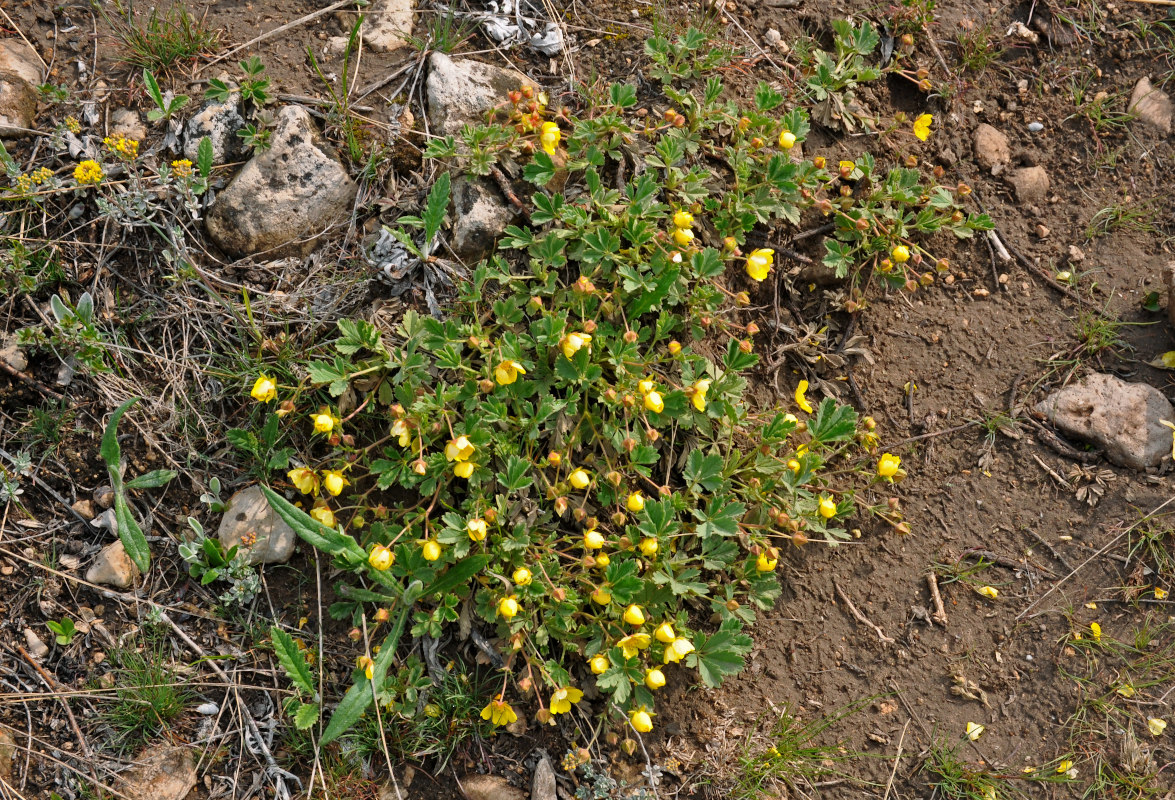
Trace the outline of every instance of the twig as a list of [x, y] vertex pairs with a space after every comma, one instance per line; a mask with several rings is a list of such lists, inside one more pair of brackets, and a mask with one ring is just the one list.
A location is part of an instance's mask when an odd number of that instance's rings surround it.
[[1008, 248], [1020, 264], [1054, 289], [1078, 303], [1102, 311], [1101, 306], [1091, 300], [1085, 298], [1060, 283], [1040, 267], [1028, 259], [1017, 250], [1009, 246]]
[[899, 767], [902, 754], [904, 739], [910, 721], [908, 718], [903, 727], [898, 743], [894, 766], [888, 781], [882, 800], [888, 800], [890, 795], [898, 767]]
[[1175, 6], [1175, 0], [1126, 0], [1129, 2], [1133, 2], [1142, 4], [1146, 4], [1164, 6]]
[[48, 77], [49, 66], [40, 55], [36, 49], [32, 44], [25, 36], [19, 26], [15, 23], [4, 9], [0, 6], [0, 12], [8, 22], [11, 27], [15, 30], [18, 35], [33, 52], [44, 69], [44, 75]]
[[1099, 460], [1102, 454], [1100, 450], [1083, 452], [1077, 450], [1066, 443], [1040, 422], [1028, 415], [1024, 418], [1034, 427], [1041, 442], [1047, 446], [1059, 455], [1086, 464], [1094, 463]]
[[1131, 532], [1141, 524], [1155, 516], [1160, 511], [1175, 500], [1175, 495], [1173, 495], [1151, 511], [1136, 521], [1120, 533], [1112, 540], [1088, 558], [1056, 583], [1043, 595], [1033, 602], [1018, 615], [1015, 621], [1021, 621], [1029, 612], [1071, 578], [1084, 567], [1116, 545], [1125, 536]]
[[[73, 508], [70, 503], [50, 486], [44, 482], [34, 473], [30, 473], [29, 477], [36, 486], [47, 494], [77, 519], [88, 530], [92, 533], [98, 533], [100, 530]], [[0, 447], [0, 455], [16, 467], [17, 460], [10, 454]]]
[[1032, 457], [1061, 487], [1072, 492], [1073, 488], [1072, 485], [1048, 465], [1034, 453]]
[[958, 432], [979, 424], [978, 421], [973, 421], [961, 425], [946, 429], [923, 434], [906, 438], [889, 446], [892, 449], [912, 442]]
[[327, 7], [305, 15], [298, 19], [262, 34], [243, 44], [229, 50], [206, 63], [193, 74], [198, 74], [209, 67], [222, 61], [241, 51], [287, 31], [293, 29], [345, 6], [354, 4], [355, 0], [339, 0]]
[[854, 618], [859, 622], [869, 627], [875, 631], [883, 643], [892, 644], [895, 640], [885, 635], [882, 629], [873, 623], [860, 612], [836, 582], [833, 583], [836, 594], [845, 604]]
[[[91, 752], [66, 698], [59, 695], [58, 699], [64, 708], [72, 728], [81, 748], [82, 754], [89, 766], [91, 777], [97, 780], [97, 775], [93, 767]], [[17, 645], [16, 648], [22, 656], [38, 673], [52, 692], [62, 692], [61, 687], [51, 675], [38, 663], [32, 657], [23, 647]]]
[[932, 571], [926, 574], [926, 580], [935, 608], [933, 619], [945, 628], [948, 622], [938, 584], [937, 579], [937, 575]]
[[518, 197], [506, 177], [497, 166], [490, 168], [490, 174], [495, 180], [499, 188], [505, 197], [529, 222], [530, 216], [528, 210]]
[[1012, 257], [994, 229], [987, 231], [986, 238], [990, 246], [992, 246], [1002, 262], [1006, 263], [1011, 261]]
[[1028, 533], [1032, 536], [1034, 540], [1047, 550], [1053, 557], [1067, 569], [1072, 571], [1071, 565], [1059, 553], [1053, 546], [1037, 533], [1033, 530], [1027, 529]]
[[51, 389], [30, 374], [19, 371], [5, 361], [0, 360], [0, 370], [11, 376], [27, 383], [44, 395], [58, 401], [62, 401], [65, 397]]

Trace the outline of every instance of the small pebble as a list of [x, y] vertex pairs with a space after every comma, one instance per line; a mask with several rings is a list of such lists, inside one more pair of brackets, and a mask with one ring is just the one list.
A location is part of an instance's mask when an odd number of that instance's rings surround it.
[[217, 714], [219, 711], [219, 707], [217, 703], [213, 702], [209, 702], [199, 705], [196, 709], [197, 713], [207, 716], [211, 716]]
[[1042, 131], [1044, 127], [1043, 123], [1037, 122], [1032, 122], [1027, 126], [1029, 131], [1034, 133]]
[[1030, 662], [1034, 660], [1034, 658], [1032, 654], [1025, 654], [1025, 659]]

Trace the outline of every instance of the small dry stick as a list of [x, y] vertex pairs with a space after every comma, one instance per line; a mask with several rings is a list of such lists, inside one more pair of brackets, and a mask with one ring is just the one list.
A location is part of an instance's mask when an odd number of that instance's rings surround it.
[[910, 720], [908, 718], [903, 727], [898, 743], [894, 766], [887, 784], [885, 793], [882, 800], [888, 800], [892, 789], [897, 770], [901, 760], [903, 749], [904, 738], [909, 725]]
[[880, 627], [873, 623], [859, 611], [837, 583], [835, 581], [833, 584], [837, 596], [843, 601], [854, 618], [860, 623], [869, 627], [875, 631], [883, 643], [892, 644], [895, 640], [887, 636]]
[[926, 580], [935, 608], [933, 619], [945, 628], [947, 624], [947, 619], [937, 580], [937, 576], [933, 571], [926, 574]]
[[239, 52], [280, 34], [309, 22], [345, 6], [354, 4], [355, 0], [339, 0], [330, 6], [308, 14], [298, 19], [262, 34], [247, 42], [229, 50], [208, 62], [198, 69], [197, 73], [201, 72], [211, 66], [222, 61]]
[[1072, 491], [1072, 486], [1060, 475], [1035, 454], [1032, 454], [1033, 459], [1063, 488]]
[[1026, 529], [1036, 542], [1046, 549], [1058, 562], [1068, 570], [1072, 571], [1072, 567], [1066, 560], [1051, 544], [1032, 529]]
[[1011, 261], [1012, 257], [994, 230], [988, 230], [987, 235], [988, 242], [995, 250], [1001, 261], [1006, 263]]

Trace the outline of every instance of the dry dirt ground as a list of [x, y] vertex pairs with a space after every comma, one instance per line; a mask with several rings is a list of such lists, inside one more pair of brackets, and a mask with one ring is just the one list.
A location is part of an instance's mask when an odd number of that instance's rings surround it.
[[[649, 753], [665, 770], [660, 793], [724, 791], [746, 752], [762, 752], [764, 724], [784, 707], [805, 721], [847, 713], [823, 735], [853, 756], [810, 784], [775, 790], [783, 796], [919, 798], [933, 796], [935, 752], [961, 743], [967, 721], [987, 726], [982, 738], [958, 750], [961, 761], [1008, 777], [1007, 784], [1031, 797], [1165, 797], [1175, 783], [1175, 746], [1145, 730], [1147, 717], [1171, 718], [1175, 685], [1175, 635], [1171, 603], [1155, 596], [1174, 579], [1154, 558], [1175, 546], [1170, 463], [1154, 474], [1131, 472], [1098, 459], [1084, 464], [1051, 447], [1032, 425], [1011, 419], [1076, 373], [1094, 368], [1172, 392], [1171, 374], [1146, 364], [1175, 345], [1166, 317], [1142, 307], [1170, 253], [1172, 142], [1135, 121], [1098, 116], [1125, 112], [1125, 99], [1138, 77], [1171, 78], [1172, 33], [1139, 38], [1136, 22], [1164, 20], [1166, 8], [1122, 2], [975, 4], [949, 0], [935, 8], [937, 53], [920, 36], [916, 54], [942, 91], [923, 96], [900, 81], [881, 81], [863, 90], [862, 101], [879, 114], [933, 112], [942, 125], [930, 141], [913, 146], [817, 131], [809, 148], [833, 159], [870, 151], [893, 158], [912, 155], [971, 185], [1015, 259], [1005, 263], [979, 238], [945, 253], [962, 270], [957, 280], [911, 296], [877, 296], [852, 324], [873, 358], [854, 361], [852, 400], [881, 423], [884, 448], [901, 455], [910, 475], [898, 491], [909, 534], [863, 519], [860, 538], [833, 550], [811, 546], [788, 553], [784, 597], [755, 627], [756, 648], [745, 672], [716, 691], [670, 689]], [[25, 623], [86, 606], [118, 637], [143, 622], [147, 608], [76, 582], [69, 567], [72, 522], [46, 494], [29, 486], [30, 520], [0, 528], [0, 658], [23, 677], [25, 689], [6, 681], [0, 719], [16, 732], [19, 796], [48, 798], [80, 744], [59, 702], [24, 702], [45, 687], [20, 654]], [[566, 60], [492, 51], [478, 35], [462, 47], [496, 63], [510, 62], [559, 94], [571, 79], [639, 80], [652, 10], [648, 5], [576, 0], [564, 10], [579, 47]], [[4, 3], [13, 23], [55, 61], [54, 81], [85, 97], [96, 90], [91, 77], [78, 86], [76, 61], [106, 82], [105, 105], [146, 107], [142, 92], [87, 7], [16, 1]], [[749, 91], [758, 80], [791, 81], [798, 77], [787, 54], [757, 50], [770, 27], [789, 41], [805, 32], [827, 37], [831, 18], [857, 13], [883, 23], [901, 12], [882, 4], [801, 1], [796, 8], [735, 0], [726, 12], [728, 39], [753, 56], [726, 70], [732, 91]], [[35, 389], [0, 375], [4, 441], [16, 442], [36, 405], [75, 422], [40, 473], [64, 498], [86, 497], [102, 482], [95, 422], [108, 410], [82, 390], [59, 405], [47, 401]], [[343, 21], [329, 15], [254, 46], [280, 94], [322, 96], [304, 53], [345, 32]], [[1003, 178], [982, 172], [971, 159], [973, 129], [986, 121], [1009, 136], [1016, 163], [1043, 166], [1052, 178], [1047, 199], [1035, 205], [1018, 203]], [[316, 10], [304, 0], [211, 1], [188, 5], [232, 45]], [[154, 584], [155, 601], [183, 610], [202, 641], [240, 647], [259, 622], [251, 616], [219, 620], [190, 600], [182, 571]], [[284, 615], [309, 613], [313, 563], [299, 556], [290, 569], [269, 572], [267, 603]], [[55, 654], [46, 664], [59, 686], [81, 690], [102, 673], [102, 639]], [[1006, 51], [983, 69], [966, 68], [961, 44], [980, 30]], [[1145, 786], [1099, 780], [1124, 768], [1139, 740], [1153, 763]], [[412, 49], [389, 55], [362, 54], [365, 85], [419, 57]], [[1068, 783], [1032, 783], [1023, 769], [1072, 760], [1078, 779]], [[204, 744], [199, 793], [227, 794], [217, 775], [224, 754]], [[161, 526], [180, 522], [195, 499], [172, 490], [153, 511]], [[519, 760], [540, 743], [558, 757], [566, 746], [545, 733], [493, 748]], [[204, 59], [172, 77], [173, 86], [196, 93], [217, 68]], [[1096, 621], [1106, 639], [1130, 644], [1111, 651], [1075, 647], [1074, 632], [1087, 632]], [[1049, 20], [1036, 45], [1005, 38], [1009, 25]], [[828, 286], [802, 284], [788, 305], [799, 310], [818, 307]], [[637, 782], [645, 759], [612, 751], [614, 772]], [[1042, 279], [1063, 269], [1073, 274], [1079, 303]], [[363, 101], [377, 125], [385, 122], [390, 99], [377, 91]], [[176, 742], [197, 740], [199, 719], [191, 714], [168, 734]], [[451, 779], [415, 783], [412, 793], [456, 795]], [[236, 675], [246, 686], [277, 687], [272, 670]], [[936, 621], [928, 574], [936, 574], [946, 621]], [[22, 304], [6, 304], [10, 325], [31, 312]], [[475, 765], [511, 771], [512, 763], [489, 756]], [[1095, 352], [1090, 341], [1108, 330], [1115, 342]], [[223, 701], [223, 690], [200, 683], [196, 693]], [[144, 460], [155, 457], [138, 433], [134, 443]], [[998, 588], [995, 600], [974, 591], [981, 584]], [[1145, 532], [1157, 551], [1135, 551]], [[1137, 690], [1128, 699], [1115, 691], [1128, 681]], [[84, 708], [81, 728], [98, 736]], [[775, 376], [760, 375], [767, 396]], [[672, 20], [695, 9], [665, 11]]]

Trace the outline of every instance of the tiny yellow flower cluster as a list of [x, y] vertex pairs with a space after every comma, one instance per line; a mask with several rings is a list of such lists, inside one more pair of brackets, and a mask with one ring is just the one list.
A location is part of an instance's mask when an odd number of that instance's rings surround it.
[[45, 184], [53, 177], [53, 171], [46, 167], [42, 167], [29, 173], [20, 175], [15, 179], [15, 188], [21, 194], [27, 194], [32, 191], [35, 187]]
[[170, 165], [174, 176], [178, 178], [187, 178], [191, 176], [193, 172], [193, 163], [187, 159], [173, 160]]
[[121, 135], [114, 135], [116, 136], [104, 138], [103, 142], [108, 151], [126, 160], [132, 160], [137, 157], [138, 153], [139, 143], [135, 140], [127, 138]]
[[100, 164], [92, 160], [84, 160], [76, 166], [73, 174], [74, 178], [78, 185], [97, 185], [104, 179], [104, 173]]

